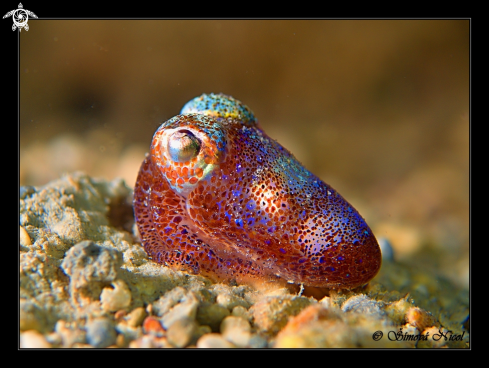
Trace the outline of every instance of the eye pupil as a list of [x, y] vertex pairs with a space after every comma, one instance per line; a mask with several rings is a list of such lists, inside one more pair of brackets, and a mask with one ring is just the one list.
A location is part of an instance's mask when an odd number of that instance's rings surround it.
[[168, 141], [168, 150], [169, 154], [173, 161], [178, 162], [186, 162], [193, 158], [197, 156], [200, 150], [200, 142], [197, 137], [195, 137], [193, 133], [187, 130], [181, 130], [173, 133], [170, 137]]

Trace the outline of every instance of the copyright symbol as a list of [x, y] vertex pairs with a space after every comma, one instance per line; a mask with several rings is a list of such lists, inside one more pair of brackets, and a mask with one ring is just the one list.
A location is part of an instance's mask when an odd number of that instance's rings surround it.
[[373, 333], [372, 337], [374, 341], [379, 341], [383, 336], [383, 332], [381, 331], [375, 331], [377, 332]]

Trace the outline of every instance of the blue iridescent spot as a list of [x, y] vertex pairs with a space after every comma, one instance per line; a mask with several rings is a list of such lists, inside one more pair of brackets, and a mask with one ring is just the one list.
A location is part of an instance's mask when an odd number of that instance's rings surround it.
[[171, 227], [167, 227], [164, 229], [165, 233], [166, 234], [167, 234], [173, 230]]
[[335, 270], [335, 268], [333, 267], [326, 267], [326, 271], [330, 272], [334, 272]]
[[322, 264], [326, 262], [326, 260], [324, 256], [319, 258], [319, 263]]
[[[264, 217], [261, 218], [260, 221], [261, 224], [266, 225], [269, 221], [269, 219], [265, 214]], [[259, 215], [261, 211], [258, 211], [258, 213]]]
[[237, 224], [239, 227], [243, 227], [243, 220], [241, 219], [235, 219], [236, 226]]
[[279, 248], [279, 251], [283, 254], [287, 253], [285, 252], [287, 251], [282, 248]]
[[250, 200], [246, 205], [246, 208], [249, 210], [251, 210], [255, 208], [255, 204], [254, 201]]

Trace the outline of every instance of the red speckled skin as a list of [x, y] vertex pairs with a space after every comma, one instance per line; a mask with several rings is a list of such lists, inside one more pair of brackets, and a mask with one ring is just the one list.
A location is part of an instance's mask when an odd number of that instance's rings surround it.
[[[227, 95], [204, 95], [189, 102], [180, 114], [164, 123], [154, 135], [150, 153], [143, 162], [137, 180], [134, 193], [134, 208], [136, 220], [144, 248], [153, 261], [221, 281], [249, 282], [283, 280], [293, 283], [333, 289], [349, 289], [365, 284], [377, 274], [381, 264], [381, 252], [373, 233], [359, 214], [341, 195], [306, 169], [285, 149], [265, 134], [258, 126], [250, 110], [240, 102]], [[186, 162], [173, 162], [167, 148], [167, 137], [174, 131], [192, 132], [201, 144], [198, 156]]]

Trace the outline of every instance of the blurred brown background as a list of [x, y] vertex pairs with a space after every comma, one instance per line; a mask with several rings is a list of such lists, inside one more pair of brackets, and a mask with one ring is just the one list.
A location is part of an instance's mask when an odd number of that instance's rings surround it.
[[468, 287], [469, 276], [469, 20], [67, 20], [29, 20], [29, 31], [20, 33], [20, 185], [42, 185], [66, 172], [82, 170], [93, 176], [106, 178], [123, 177], [132, 187], [153, 133], [161, 122], [177, 114], [185, 102], [205, 92], [223, 92], [241, 100], [253, 110], [265, 132], [293, 152], [305, 166], [335, 188], [361, 212], [378, 237], [386, 237], [391, 241], [397, 258], [440, 270], [460, 285]]

